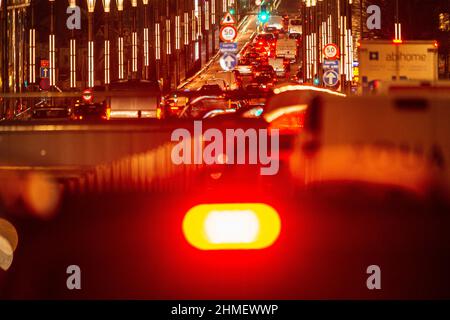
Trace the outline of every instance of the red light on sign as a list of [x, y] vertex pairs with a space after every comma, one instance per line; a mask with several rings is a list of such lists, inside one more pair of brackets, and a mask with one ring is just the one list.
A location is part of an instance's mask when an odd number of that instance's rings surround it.
[[82, 96], [83, 100], [87, 103], [91, 103], [93, 99], [93, 94], [91, 90], [87, 89], [83, 91]]

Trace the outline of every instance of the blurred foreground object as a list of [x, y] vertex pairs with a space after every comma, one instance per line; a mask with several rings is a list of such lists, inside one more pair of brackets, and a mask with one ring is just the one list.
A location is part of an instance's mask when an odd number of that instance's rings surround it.
[[13, 253], [17, 247], [18, 241], [18, 235], [16, 230], [14, 226], [6, 220], [0, 218], [0, 268], [6, 271], [10, 268], [13, 260]]

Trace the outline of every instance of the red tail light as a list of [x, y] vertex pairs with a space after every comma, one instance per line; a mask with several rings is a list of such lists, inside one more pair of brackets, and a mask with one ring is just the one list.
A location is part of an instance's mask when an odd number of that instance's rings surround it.
[[280, 217], [273, 207], [260, 203], [239, 203], [233, 204], [206, 204], [195, 206], [188, 211], [183, 221], [182, 227], [185, 238], [192, 246], [202, 250], [214, 250], [263, 249], [272, 245], [277, 239], [279, 235], [281, 227]]
[[307, 107], [302, 105], [298, 106], [290, 107], [279, 109], [265, 115], [266, 121], [270, 122], [269, 129], [278, 129], [281, 134], [296, 134], [302, 131], [304, 127], [306, 108]]

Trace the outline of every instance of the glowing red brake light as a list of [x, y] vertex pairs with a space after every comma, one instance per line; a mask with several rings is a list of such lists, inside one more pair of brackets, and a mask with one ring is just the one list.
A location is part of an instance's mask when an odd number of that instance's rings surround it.
[[306, 106], [297, 106], [293, 107], [283, 108], [267, 114], [264, 119], [270, 123], [269, 128], [272, 129], [278, 129], [281, 134], [295, 134], [299, 133], [303, 130], [304, 126], [305, 116], [306, 110]]

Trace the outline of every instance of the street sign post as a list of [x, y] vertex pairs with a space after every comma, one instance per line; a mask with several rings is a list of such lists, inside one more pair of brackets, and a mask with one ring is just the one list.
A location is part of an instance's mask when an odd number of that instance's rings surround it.
[[326, 86], [333, 87], [337, 85], [339, 78], [339, 73], [332, 69], [328, 69], [323, 75], [323, 81]]
[[44, 59], [40, 61], [40, 80], [39, 85], [42, 90], [46, 91], [50, 89], [49, 70], [49, 60], [44, 60]]
[[228, 12], [227, 12], [223, 18], [221, 22], [221, 25], [232, 25], [236, 24], [236, 21], [234, 17]]
[[50, 68], [49, 67], [49, 60], [43, 59], [40, 61], [40, 67]]
[[331, 60], [335, 60], [339, 58], [339, 49], [337, 45], [332, 43], [325, 45], [325, 46], [323, 50], [324, 55], [326, 59]]
[[225, 71], [230, 71], [234, 69], [237, 64], [237, 62], [238, 60], [236, 55], [232, 53], [225, 53], [220, 59], [220, 64], [221, 68]]
[[229, 53], [234, 53], [238, 51], [238, 46], [236, 42], [221, 42], [220, 45], [220, 52], [224, 53], [231, 52]]
[[326, 71], [331, 69], [337, 72], [339, 72], [339, 60], [324, 60], [323, 65], [323, 70]]
[[47, 67], [40, 67], [40, 78], [41, 78], [45, 79], [44, 78], [48, 79], [49, 77], [49, 68]]
[[223, 26], [220, 30], [220, 39], [224, 42], [234, 42], [237, 36], [237, 28], [231, 25], [225, 25], [227, 26]]

